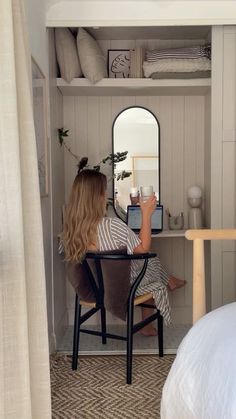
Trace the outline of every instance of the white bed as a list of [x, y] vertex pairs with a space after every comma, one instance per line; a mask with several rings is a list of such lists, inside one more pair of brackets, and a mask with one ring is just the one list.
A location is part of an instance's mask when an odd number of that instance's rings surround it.
[[161, 405], [161, 419], [236, 419], [236, 303], [232, 303], [219, 308], [209, 313], [199, 320], [190, 330], [182, 342], [178, 350], [176, 358], [173, 364], [164, 386]]

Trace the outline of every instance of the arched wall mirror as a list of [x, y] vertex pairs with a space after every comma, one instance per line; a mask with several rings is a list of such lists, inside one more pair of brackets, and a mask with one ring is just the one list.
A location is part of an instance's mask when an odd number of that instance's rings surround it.
[[128, 151], [127, 158], [123, 161], [118, 163], [114, 169], [115, 174], [123, 170], [132, 172], [131, 176], [122, 180], [118, 180], [114, 177], [113, 191], [114, 207], [117, 215], [124, 219], [126, 215], [126, 211], [127, 207], [130, 203], [130, 191], [132, 187], [137, 187], [140, 192], [140, 186], [152, 186], [156, 194], [158, 200], [160, 203], [160, 129], [158, 120], [152, 112], [140, 106], [135, 106], [125, 109], [119, 113], [113, 124], [113, 153]]

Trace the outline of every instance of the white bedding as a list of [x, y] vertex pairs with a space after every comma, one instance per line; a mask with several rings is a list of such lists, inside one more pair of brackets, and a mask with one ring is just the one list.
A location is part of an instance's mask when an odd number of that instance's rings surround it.
[[197, 322], [190, 330], [178, 349], [177, 356], [173, 364], [164, 386], [161, 405], [161, 419], [236, 419], [236, 303], [232, 303], [219, 308], [209, 313]]

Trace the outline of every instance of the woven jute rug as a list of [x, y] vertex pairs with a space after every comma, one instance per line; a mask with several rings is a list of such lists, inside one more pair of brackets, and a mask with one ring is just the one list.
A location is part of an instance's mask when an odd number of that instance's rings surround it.
[[135, 418], [160, 419], [160, 404], [163, 386], [166, 378], [174, 359], [173, 355], [167, 355], [162, 358], [154, 355], [137, 355], [133, 357], [133, 376], [132, 385], [127, 385], [125, 376], [126, 370], [126, 358], [123, 356], [94, 356], [80, 357], [77, 371], [71, 371], [71, 356], [60, 355], [56, 354], [51, 357], [52, 414], [52, 419], [133, 419]]

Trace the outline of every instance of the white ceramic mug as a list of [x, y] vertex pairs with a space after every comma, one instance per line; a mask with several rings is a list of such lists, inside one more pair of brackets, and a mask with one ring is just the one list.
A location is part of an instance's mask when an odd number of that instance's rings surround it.
[[138, 188], [136, 187], [131, 187], [130, 192], [131, 197], [137, 197], [138, 195]]
[[147, 201], [149, 197], [153, 195], [153, 186], [141, 186], [140, 189], [141, 197], [143, 201]]

